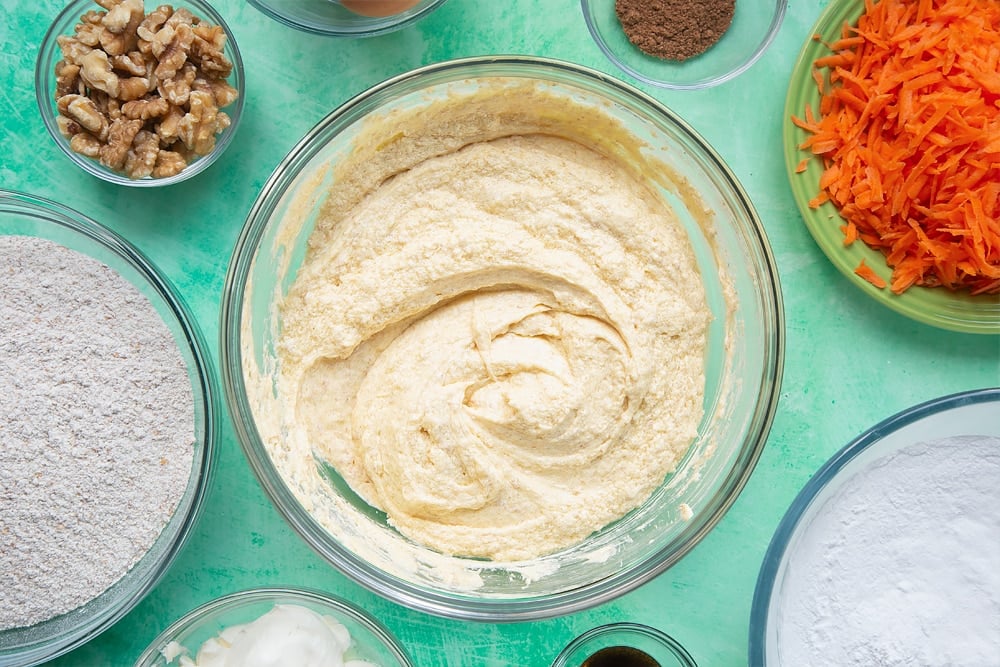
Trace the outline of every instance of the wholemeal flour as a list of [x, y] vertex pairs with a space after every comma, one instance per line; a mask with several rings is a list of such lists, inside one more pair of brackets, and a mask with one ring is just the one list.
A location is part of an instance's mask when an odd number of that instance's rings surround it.
[[47, 240], [21, 236], [0, 236], [0, 630], [31, 625], [70, 611], [90, 601], [120, 579], [151, 547], [184, 493], [192, 467], [194, 428], [193, 394], [184, 361], [172, 335], [148, 299], [118, 273], [95, 260]]

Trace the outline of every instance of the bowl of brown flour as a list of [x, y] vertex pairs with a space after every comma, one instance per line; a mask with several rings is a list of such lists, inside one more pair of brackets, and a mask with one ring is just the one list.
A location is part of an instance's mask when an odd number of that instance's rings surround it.
[[127, 242], [98, 223], [56, 203], [0, 189], [0, 449], [0, 665], [37, 665], [75, 648], [104, 631], [133, 608], [160, 579], [183, 544], [203, 502], [216, 438], [216, 393], [203, 340], [187, 308], [158, 270]]
[[581, 0], [581, 7], [589, 30], [599, 48], [616, 67], [638, 80], [651, 85], [671, 89], [699, 89], [721, 84], [738, 76], [758, 60], [773, 40], [784, 18], [787, 0]]

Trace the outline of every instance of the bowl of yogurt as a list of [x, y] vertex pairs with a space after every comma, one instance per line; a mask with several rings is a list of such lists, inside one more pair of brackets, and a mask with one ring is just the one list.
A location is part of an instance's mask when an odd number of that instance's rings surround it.
[[717, 523], [743, 486], [764, 444], [778, 395], [783, 353], [782, 300], [766, 236], [748, 197], [717, 153], [666, 107], [631, 87], [570, 63], [526, 57], [491, 57], [451, 61], [421, 68], [377, 85], [330, 114], [280, 164], [256, 201], [234, 251], [223, 299], [221, 338], [226, 395], [243, 450], [271, 500], [303, 539], [340, 571], [391, 600], [425, 612], [466, 619], [523, 620], [576, 611], [629, 591], [677, 562]]
[[404, 649], [389, 631], [368, 613], [345, 601], [318, 591], [300, 588], [259, 588], [232, 593], [211, 601], [191, 611], [164, 630], [137, 660], [136, 667], [223, 667], [228, 664], [246, 667], [266, 667], [279, 664], [295, 665], [299, 667], [408, 667], [412, 664]]

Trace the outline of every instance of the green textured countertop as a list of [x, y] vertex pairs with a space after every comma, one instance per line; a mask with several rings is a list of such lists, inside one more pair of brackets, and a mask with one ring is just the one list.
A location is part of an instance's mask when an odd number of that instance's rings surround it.
[[[681, 115], [719, 151], [748, 191], [764, 223], [780, 269], [787, 319], [787, 352], [781, 399], [766, 449], [746, 489], [718, 526], [679, 564], [636, 591], [585, 612], [540, 622], [509, 624], [464, 623], [427, 616], [384, 601], [350, 581], [314, 554], [273, 509], [249, 469], [226, 416], [214, 483], [192, 537], [160, 585], [124, 619], [90, 643], [49, 664], [56, 666], [128, 666], [165, 626], [195, 606], [223, 594], [259, 585], [311, 586], [351, 600], [385, 622], [419, 665], [546, 666], [570, 639], [596, 625], [621, 619], [650, 624], [677, 638], [703, 667], [746, 665], [750, 605], [761, 560], [776, 525], [799, 488], [830, 455], [868, 427], [906, 407], [944, 394], [1000, 384], [1000, 338], [946, 332], [905, 319], [865, 296], [830, 265], [803, 226], [784, 173], [780, 129], [786, 86], [797, 54], [826, 1], [792, 0], [777, 38], [757, 64], [735, 80], [705, 91], [666, 91], [638, 85]], [[384, 79], [420, 65], [457, 57], [499, 53], [534, 54], [577, 62], [634, 83], [606, 60], [590, 38], [577, 0], [451, 0], [415, 26], [384, 36], [357, 41], [307, 35], [276, 23], [241, 0], [215, 0], [214, 4], [235, 32], [246, 66], [248, 83], [243, 122], [233, 144], [208, 171], [183, 184], [155, 190], [116, 187], [97, 180], [73, 166], [48, 137], [34, 102], [33, 75], [37, 44], [62, 4], [56, 0], [0, 0], [0, 187], [56, 200], [122, 233], [151, 258], [175, 284], [198, 318], [216, 363], [220, 296], [232, 246], [257, 192], [281, 158], [320, 119], [351, 96]]]

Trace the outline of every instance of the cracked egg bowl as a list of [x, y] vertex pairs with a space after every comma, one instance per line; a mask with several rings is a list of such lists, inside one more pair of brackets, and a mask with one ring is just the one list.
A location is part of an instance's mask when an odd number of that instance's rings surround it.
[[315, 34], [347, 38], [367, 37], [386, 34], [405, 28], [424, 18], [443, 4], [444, 0], [250, 0], [250, 4], [269, 17], [292, 28]]
[[[212, 6], [203, 0], [183, 0], [160, 6], [141, 0], [124, 0], [109, 11], [92, 0], [72, 0], [61, 11], [44, 36], [38, 52], [35, 74], [36, 99], [46, 130], [70, 161], [97, 178], [116, 184], [137, 187], [158, 187], [186, 180], [210, 167], [231, 143], [241, 119], [245, 92], [244, 69], [240, 52], [229, 27]], [[180, 50], [187, 53], [183, 60], [169, 57]]]
[[362, 585], [403, 605], [442, 616], [483, 620], [522, 620], [568, 613], [611, 599], [647, 581], [676, 563], [719, 521], [748, 479], [766, 439], [778, 395], [783, 353], [782, 305], [775, 267], [761, 223], [745, 192], [715, 151], [667, 108], [627, 85], [576, 65], [528, 57], [484, 57], [446, 62], [415, 70], [376, 86], [330, 113], [277, 167], [252, 208], [235, 248], [223, 296], [221, 339], [225, 393], [242, 447], [267, 494], [296, 531], [322, 556]]

